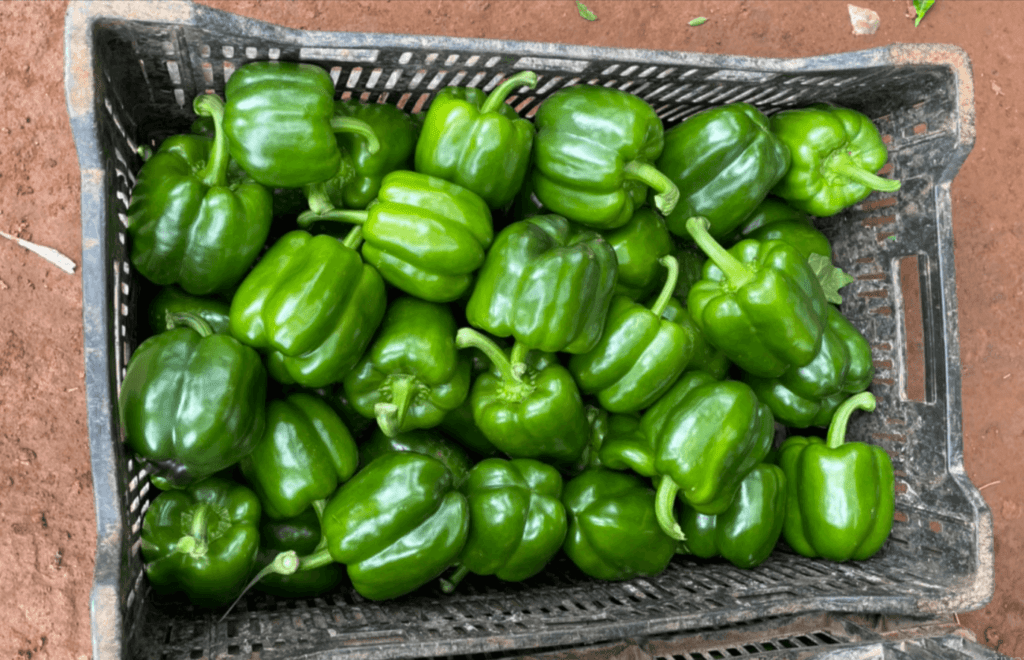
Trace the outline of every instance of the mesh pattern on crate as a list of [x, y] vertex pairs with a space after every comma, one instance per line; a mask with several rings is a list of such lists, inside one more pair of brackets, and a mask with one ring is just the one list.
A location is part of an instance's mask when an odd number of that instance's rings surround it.
[[[145, 307], [128, 259], [125, 216], [140, 159], [135, 148], [186, 130], [192, 119], [191, 98], [206, 91], [220, 92], [234, 69], [253, 59], [306, 60], [325, 66], [335, 83], [337, 97], [396, 104], [411, 111], [425, 110], [436, 90], [450, 84], [492, 88], [506, 75], [527, 67], [539, 72], [537, 90], [522, 90], [507, 100], [520, 114], [531, 117], [545, 97], [566, 86], [583, 83], [616, 87], [647, 99], [669, 127], [710, 106], [737, 101], [751, 102], [767, 113], [816, 101], [832, 101], [871, 113], [890, 143], [890, 175], [904, 182], [898, 199], [877, 194], [841, 215], [818, 224], [833, 242], [837, 264], [856, 277], [841, 308], [871, 341], [877, 373], [871, 389], [879, 399], [878, 413], [853, 420], [849, 437], [883, 446], [893, 459], [897, 477], [897, 512], [891, 540], [875, 559], [854, 565], [833, 565], [779, 552], [755, 571], [740, 571], [721, 563], [678, 559], [658, 578], [608, 584], [586, 579], [563, 559], [526, 584], [498, 586], [493, 580], [466, 579], [455, 598], [429, 591], [387, 603], [370, 603], [349, 591], [311, 601], [287, 601], [252, 595], [223, 623], [181, 601], [150, 599], [138, 548], [141, 519], [157, 490], [150, 487], [145, 470], [118, 447], [127, 527], [122, 578], [124, 629], [133, 649], [144, 658], [211, 657], [283, 649], [361, 648], [377, 658], [417, 648], [422, 655], [486, 651], [498, 644], [541, 646], [685, 629], [779, 613], [825, 609], [915, 611], [920, 602], [939, 597], [950, 575], [969, 575], [977, 559], [972, 555], [973, 521], [961, 490], [949, 475], [943, 446], [947, 431], [943, 379], [929, 381], [925, 406], [905, 399], [899, 375], [906, 358], [899, 313], [897, 258], [917, 254], [923, 277], [939, 260], [936, 232], [936, 172], [923, 165], [940, 161], [956, 142], [953, 102], [940, 67], [907, 70], [879, 68], [808, 74], [511, 56], [506, 53], [473, 53], [355, 48], [307, 49], [286, 43], [254, 45], [187, 27], [109, 25], [97, 38], [103, 109], [97, 116], [101, 143], [107, 147], [108, 216], [117, 384], [140, 336], [136, 326]], [[935, 364], [945, 359], [942, 317], [924, 319]]]

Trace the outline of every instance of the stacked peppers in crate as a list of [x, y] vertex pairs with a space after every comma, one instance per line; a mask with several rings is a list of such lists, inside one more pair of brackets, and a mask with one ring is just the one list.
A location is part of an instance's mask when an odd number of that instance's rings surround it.
[[[171, 137], [143, 164], [128, 213], [133, 264], [161, 290], [148, 311], [154, 335], [140, 345], [128, 365], [118, 404], [125, 436], [161, 492], [144, 516], [141, 548], [154, 589], [185, 592], [196, 604], [223, 607], [251, 585], [279, 595], [316, 596], [348, 580], [367, 599], [397, 598], [435, 580], [448, 592], [470, 573], [516, 582], [538, 574], [560, 550], [591, 577], [613, 581], [657, 574], [679, 553], [722, 558], [747, 569], [764, 561], [782, 538], [797, 553], [839, 561], [867, 559], [881, 548], [893, 523], [893, 468], [884, 450], [843, 439], [852, 413], [873, 408], [871, 347], [836, 307], [846, 276], [832, 265], [831, 247], [809, 216], [829, 216], [879, 190], [896, 190], [900, 183], [874, 175], [888, 155], [872, 122], [852, 110], [821, 105], [766, 117], [752, 105], [736, 103], [703, 111], [667, 131], [646, 101], [619, 90], [583, 85], [564, 88], [544, 101], [532, 122], [517, 116], [504, 99], [514, 90], [538, 82], [531, 71], [513, 75], [489, 93], [454, 86], [440, 91], [425, 116], [411, 116], [392, 106], [336, 100], [327, 72], [313, 65], [258, 62], [237, 69], [220, 98], [195, 98], [196, 134]], [[773, 449], [778, 425], [806, 435], [792, 435]]]

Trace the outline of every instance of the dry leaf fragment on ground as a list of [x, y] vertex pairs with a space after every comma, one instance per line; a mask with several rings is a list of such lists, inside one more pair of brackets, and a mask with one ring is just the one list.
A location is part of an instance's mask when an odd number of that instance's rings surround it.
[[13, 235], [0, 231], [0, 236], [16, 243], [20, 246], [38, 255], [68, 273], [73, 274], [75, 270], [76, 266], [75, 262], [55, 249], [39, 245]]
[[858, 35], [868, 35], [876, 33], [880, 25], [880, 17], [875, 11], [850, 4], [848, 4], [848, 9], [853, 30], [853, 34]]
[[991, 82], [991, 87], [993, 91], [996, 95], [1005, 95], [1002, 90], [1000, 86], [994, 81]]

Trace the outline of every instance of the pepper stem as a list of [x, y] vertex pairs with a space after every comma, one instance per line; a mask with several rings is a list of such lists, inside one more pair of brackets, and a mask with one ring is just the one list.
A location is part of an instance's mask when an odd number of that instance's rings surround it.
[[676, 206], [680, 197], [680, 191], [673, 181], [650, 163], [635, 160], [627, 163], [624, 167], [624, 178], [642, 181], [657, 193], [654, 199], [654, 206], [664, 215], [669, 214]]
[[232, 603], [219, 620], [221, 623], [228, 615], [242, 598], [255, 584], [268, 575], [274, 574], [283, 575], [291, 575], [300, 570], [301, 563], [297, 553], [293, 549], [279, 553], [273, 561], [256, 574]]
[[886, 179], [864, 169], [855, 162], [850, 154], [844, 150], [839, 150], [828, 156], [822, 166], [823, 171], [827, 174], [831, 174], [851, 180], [873, 190], [888, 192], [894, 192], [902, 188], [899, 180]]
[[685, 226], [686, 230], [701, 249], [724, 274], [730, 286], [738, 289], [753, 279], [754, 274], [751, 269], [741, 262], [718, 243], [708, 232], [711, 223], [705, 218], [697, 216], [687, 219]]
[[651, 308], [653, 314], [660, 319], [672, 297], [678, 280], [679, 272], [679, 265], [678, 260], [673, 256], [667, 255], [660, 258], [659, 261], [668, 271], [665, 284], [661, 292]]
[[656, 497], [656, 516], [659, 524], [665, 533], [672, 538], [679, 541], [685, 541], [686, 537], [675, 518], [674, 511], [674, 506], [679, 487], [670, 477], [663, 476], [658, 487]]
[[395, 437], [401, 432], [408, 409], [417, 390], [417, 384], [414, 376], [404, 375], [392, 378], [390, 383], [391, 397], [391, 402], [382, 402], [375, 404], [374, 411], [380, 428], [387, 437]]
[[318, 213], [312, 210], [305, 211], [298, 216], [297, 223], [300, 227], [307, 227], [314, 222], [322, 220], [354, 223], [362, 225], [366, 220], [368, 216], [368, 211], [364, 210], [339, 209], [333, 208], [322, 213]]
[[516, 340], [513, 346], [511, 353], [510, 360], [512, 367], [513, 373], [517, 380], [521, 380], [527, 369], [526, 360], [531, 349], [527, 346]]
[[206, 166], [196, 174], [202, 180], [204, 184], [210, 187], [226, 185], [226, 176], [229, 159], [226, 134], [223, 129], [224, 103], [220, 98], [212, 94], [206, 94], [195, 97], [193, 104], [193, 109], [198, 115], [212, 118], [214, 123], [214, 135], [213, 142]]
[[193, 511], [189, 534], [181, 537], [176, 544], [177, 551], [195, 558], [206, 556], [208, 550], [207, 537], [210, 505], [204, 502], [198, 504]]
[[305, 194], [310, 211], [318, 215], [318, 216], [329, 212], [336, 209], [328, 194], [326, 181], [321, 181], [316, 183], [308, 184], [302, 188]]
[[362, 228], [359, 224], [350, 231], [342, 241], [345, 246], [357, 251], [363, 240]]
[[496, 112], [501, 104], [505, 103], [506, 98], [514, 89], [524, 86], [535, 88], [538, 81], [536, 73], [529, 71], [523, 71], [506, 79], [490, 93], [480, 109], [481, 114], [491, 112]]
[[491, 361], [506, 382], [515, 383], [521, 382], [521, 374], [517, 375], [512, 362], [495, 342], [485, 335], [471, 328], [460, 328], [456, 334], [456, 346], [460, 349], [474, 347], [482, 351]]
[[827, 435], [827, 446], [831, 449], [836, 449], [844, 445], [849, 419], [855, 410], [873, 411], [876, 406], [876, 398], [869, 392], [862, 392], [847, 399], [839, 406], [833, 416]]
[[370, 125], [364, 121], [353, 117], [335, 115], [330, 121], [331, 127], [335, 133], [342, 132], [356, 133], [366, 139], [368, 150], [371, 155], [377, 153], [380, 148], [380, 141]]
[[166, 316], [168, 330], [178, 327], [188, 327], [201, 335], [201, 337], [208, 337], [214, 334], [212, 327], [207, 321], [197, 314], [190, 312], [178, 312], [174, 313], [168, 313]]
[[461, 581], [469, 574], [470, 570], [463, 565], [459, 565], [454, 573], [448, 578], [442, 578], [439, 580], [443, 593], [449, 594], [453, 592]]

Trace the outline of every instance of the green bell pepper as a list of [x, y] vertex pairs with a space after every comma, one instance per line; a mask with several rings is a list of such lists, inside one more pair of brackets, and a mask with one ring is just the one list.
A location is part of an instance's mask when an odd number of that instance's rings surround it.
[[691, 357], [687, 365], [687, 369], [702, 371], [714, 376], [717, 381], [725, 378], [729, 370], [731, 363], [722, 351], [709, 344], [702, 331], [697, 327], [685, 306], [685, 297], [682, 302], [674, 297], [666, 306], [662, 314], [662, 318], [681, 326], [694, 337], [694, 345]]
[[664, 280], [665, 270], [660, 261], [661, 258], [670, 254], [674, 248], [672, 239], [665, 222], [659, 214], [649, 207], [643, 207], [636, 210], [628, 223], [616, 229], [601, 232], [611, 246], [615, 253], [618, 265], [618, 281], [615, 290], [617, 294], [625, 295], [635, 300], [643, 299], [653, 294]]
[[450, 410], [440, 424], [439, 428], [464, 447], [481, 456], [488, 457], [497, 455], [501, 452], [489, 441], [476, 424], [473, 415], [472, 397], [468, 397], [463, 403], [454, 409]]
[[240, 461], [240, 468], [253, 489], [260, 497], [265, 515], [276, 520], [292, 518], [309, 509], [314, 501], [328, 497], [355, 473], [359, 459], [357, 447], [349, 431], [328, 403], [315, 395], [295, 392], [286, 398], [268, 402], [266, 417], [266, 432], [250, 454]]
[[791, 436], [782, 445], [779, 464], [786, 475], [788, 486], [788, 501], [782, 536], [796, 552], [806, 557], [820, 557], [837, 562], [868, 559], [881, 549], [891, 530], [893, 522], [895, 497], [894, 472], [889, 456], [881, 447], [845, 440], [848, 421], [855, 409], [874, 411], [875, 399], [871, 393], [863, 392], [848, 399], [837, 409], [826, 438]]
[[568, 530], [563, 548], [567, 556], [587, 575], [601, 580], [626, 580], [638, 577], [653, 577], [664, 571], [677, 551], [677, 542], [660, 528], [655, 511], [655, 493], [642, 478], [635, 475], [598, 468], [588, 470], [570, 480], [565, 486], [562, 499], [568, 514]]
[[195, 296], [187, 293], [176, 285], [163, 287], [151, 298], [147, 311], [150, 334], [157, 334], [169, 329], [171, 316], [178, 313], [190, 312], [202, 317], [216, 334], [229, 334], [229, 304], [213, 297]]
[[655, 190], [654, 205], [662, 214], [669, 214], [676, 204], [680, 195], [676, 185], [652, 164], [661, 155], [664, 145], [664, 131], [660, 118], [647, 102], [634, 95], [612, 88], [588, 85], [576, 85], [561, 89], [543, 101], [535, 117], [537, 132], [534, 143], [534, 191], [541, 203], [555, 213], [581, 224], [602, 229], [620, 227], [628, 222], [636, 208], [644, 204], [649, 186]]
[[691, 316], [709, 342], [743, 370], [762, 377], [777, 377], [792, 366], [801, 367], [812, 361], [819, 351], [826, 322], [827, 306], [825, 295], [813, 270], [795, 248], [780, 241], [759, 242], [751, 239], [742, 241], [727, 252], [707, 233], [702, 218], [692, 218], [686, 223], [690, 234], [709, 257], [701, 281], [694, 284], [689, 293], [687, 303]]
[[780, 240], [793, 246], [807, 259], [812, 253], [826, 257], [831, 263], [832, 253], [830, 242], [814, 225], [809, 216], [777, 198], [767, 197], [724, 243], [730, 245], [747, 238], [763, 241], [770, 240]]
[[376, 268], [387, 282], [409, 294], [431, 302], [448, 302], [458, 299], [472, 285], [475, 272], [481, 267], [494, 236], [491, 213], [484, 200], [474, 193], [454, 183], [416, 172], [396, 170], [383, 177], [376, 201], [365, 210], [334, 210], [319, 214], [312, 211], [299, 215], [298, 224], [305, 227], [317, 220], [349, 222], [362, 225], [363, 234], [363, 257]]
[[684, 243], [675, 247], [671, 253], [676, 259], [679, 265], [679, 275], [673, 295], [685, 305], [690, 290], [694, 284], [702, 279], [704, 267], [708, 260], [703, 251], [693, 243]]
[[755, 106], [745, 103], [732, 103], [711, 108], [688, 118], [665, 133], [665, 147], [655, 165], [675, 183], [680, 192], [680, 200], [672, 212], [665, 215], [668, 228], [678, 236], [687, 237], [686, 220], [694, 216], [706, 217], [709, 222], [708, 232], [718, 240], [726, 237], [751, 214], [790, 167], [790, 149], [769, 130], [769, 120]]
[[556, 469], [544, 463], [529, 459], [506, 460], [498, 458], [488, 458], [474, 466], [462, 491], [467, 497], [470, 513], [470, 523], [468, 540], [459, 558], [456, 571], [441, 583], [444, 591], [449, 594], [467, 574], [492, 575], [503, 581], [514, 582], [525, 580], [539, 573], [562, 547], [567, 531], [566, 511], [562, 501], [563, 479]]
[[175, 136], [164, 141], [158, 151], [144, 163], [138, 175], [127, 214], [127, 226], [131, 239], [131, 262], [142, 276], [158, 285], [178, 284], [190, 294], [199, 295], [230, 290], [241, 280], [257, 257], [269, 233], [272, 216], [272, 195], [261, 185], [251, 182], [229, 182], [227, 175], [229, 158], [224, 133], [220, 128], [224, 111], [222, 102], [212, 94], [196, 97], [193, 106], [197, 113], [213, 117], [218, 128], [215, 140], [192, 135]]
[[854, 110], [823, 104], [816, 104], [804, 109], [786, 110], [776, 114], [770, 120], [771, 130], [791, 151], [792, 163], [785, 175], [771, 191], [794, 207], [818, 217], [830, 216], [864, 199], [873, 191], [896, 192], [901, 184], [896, 180], [886, 179], [875, 174], [885, 163], [888, 157], [887, 149], [877, 129], [868, 117]]
[[130, 357], [118, 399], [119, 419], [129, 447], [150, 465], [150, 479], [159, 489], [184, 488], [232, 465], [251, 452], [262, 436], [265, 426], [266, 371], [258, 354], [229, 335], [215, 334], [207, 323], [198, 316], [184, 313], [172, 317], [174, 328], [145, 340]]
[[641, 418], [635, 415], [617, 414], [608, 416], [607, 427], [598, 449], [596, 465], [609, 469], [620, 471], [631, 470], [644, 477], [655, 478], [658, 474], [654, 466], [654, 453], [649, 439], [645, 434], [641, 426]]
[[244, 64], [234, 72], [225, 87], [224, 127], [231, 155], [254, 180], [271, 188], [297, 188], [329, 179], [338, 173], [342, 156], [334, 134], [340, 131], [354, 131], [364, 136], [371, 144], [370, 150], [376, 152], [379, 142], [371, 127], [357, 118], [335, 115], [333, 81], [323, 68], [310, 64], [274, 61], [261, 61]]
[[517, 342], [509, 356], [488, 337], [470, 328], [461, 328], [455, 340], [460, 348], [476, 347], [487, 354], [493, 364], [492, 371], [480, 374], [473, 384], [470, 395], [474, 419], [478, 428], [493, 445], [513, 458], [531, 458], [551, 462], [562, 468], [573, 466], [581, 459], [590, 438], [590, 431], [581, 396], [571, 373], [551, 356], [538, 351], [531, 351], [524, 345]]
[[635, 412], [647, 408], [668, 390], [685, 369], [692, 355], [696, 339], [694, 330], [664, 319], [662, 315], [672, 296], [678, 274], [678, 266], [673, 256], [664, 256], [660, 262], [669, 272], [660, 296], [649, 309], [625, 296], [616, 296], [613, 300], [602, 336], [592, 351], [571, 356], [568, 366], [583, 393], [596, 395], [602, 407], [613, 413]]
[[390, 438], [377, 428], [372, 434], [369, 439], [360, 445], [358, 452], [360, 465], [364, 467], [383, 454], [395, 452], [413, 452], [430, 456], [442, 462], [452, 474], [454, 487], [461, 490], [470, 475], [473, 464], [466, 452], [458, 445], [451, 441], [443, 434], [433, 429], [418, 429], [401, 433]]
[[259, 527], [261, 508], [256, 494], [246, 487], [218, 477], [212, 477], [181, 490], [163, 492], [154, 499], [144, 516], [141, 532], [140, 548], [148, 579], [157, 593], [184, 592], [193, 604], [203, 607], [219, 607], [229, 603], [242, 592], [255, 564], [260, 543]]
[[683, 536], [674, 518], [673, 509], [677, 493], [685, 504], [701, 513], [716, 514], [724, 512], [734, 499], [742, 481], [767, 454], [774, 439], [774, 420], [768, 407], [761, 403], [748, 385], [730, 380], [718, 381], [704, 372], [688, 372], [641, 417], [641, 430], [653, 447], [655, 471], [660, 475], [657, 508], [659, 521], [666, 533], [682, 541]]
[[595, 232], [574, 227], [564, 217], [546, 214], [511, 224], [499, 233], [484, 262], [466, 307], [466, 317], [471, 325], [498, 337], [514, 337], [516, 342], [547, 352], [583, 353], [595, 348], [603, 332], [617, 277], [615, 252], [605, 239]]
[[357, 227], [342, 241], [327, 235], [315, 236], [301, 230], [291, 231], [276, 242], [265, 254], [241, 284], [233, 297], [230, 310], [231, 333], [242, 342], [268, 353], [267, 364], [271, 376], [284, 384], [297, 383], [307, 387], [321, 387], [341, 380], [362, 357], [384, 315], [386, 300], [385, 286], [376, 270], [363, 262], [356, 250], [361, 235]]
[[[282, 552], [291, 551], [303, 556], [315, 553], [324, 544], [318, 512], [311, 507], [298, 516], [284, 520], [276, 520], [264, 517], [260, 524], [260, 546], [257, 556], [255, 568], [261, 570], [271, 565]], [[318, 567], [301, 570], [291, 574], [269, 573], [256, 583], [256, 589], [276, 596], [292, 598], [311, 598], [331, 592], [341, 584], [345, 577], [344, 567], [333, 562]], [[325, 503], [317, 502], [322, 510]]]
[[381, 456], [362, 469], [350, 480], [342, 485], [326, 506], [322, 521], [322, 532], [327, 540], [326, 552], [336, 561], [344, 565], [355, 590], [364, 597], [373, 600], [393, 598], [406, 594], [435, 579], [456, 562], [468, 538], [470, 517], [466, 497], [454, 488], [450, 471], [438, 459], [412, 452], [392, 452]]
[[820, 351], [812, 361], [803, 367], [792, 367], [779, 377], [767, 379], [744, 374], [742, 380], [752, 387], [759, 399], [771, 409], [776, 420], [790, 427], [828, 426], [837, 407], [851, 395], [865, 390], [871, 383], [874, 376], [874, 367], [870, 344], [860, 331], [848, 321], [836, 307], [829, 305], [826, 326]]
[[363, 358], [343, 380], [345, 392], [358, 412], [368, 418], [376, 418], [380, 429], [389, 436], [416, 429], [429, 428], [439, 425], [448, 412], [463, 403], [469, 393], [471, 379], [469, 358], [459, 352], [456, 346], [456, 324], [449, 306], [403, 296], [390, 304], [380, 329]]
[[737, 567], [748, 569], [761, 564], [773, 550], [780, 536], [786, 513], [787, 483], [782, 469], [775, 465], [763, 463], [754, 468], [741, 483], [737, 495], [727, 510], [715, 515], [703, 514], [684, 506], [679, 518], [680, 526], [686, 538], [680, 547], [681, 552], [705, 558], [721, 556]]
[[415, 171], [450, 181], [470, 190], [483, 198], [492, 210], [507, 207], [522, 185], [529, 163], [535, 130], [532, 121], [520, 118], [505, 101], [508, 95], [520, 87], [536, 87], [537, 75], [531, 71], [522, 71], [506, 79], [489, 94], [475, 88], [447, 87], [438, 92], [424, 118], [423, 130], [415, 148]]

